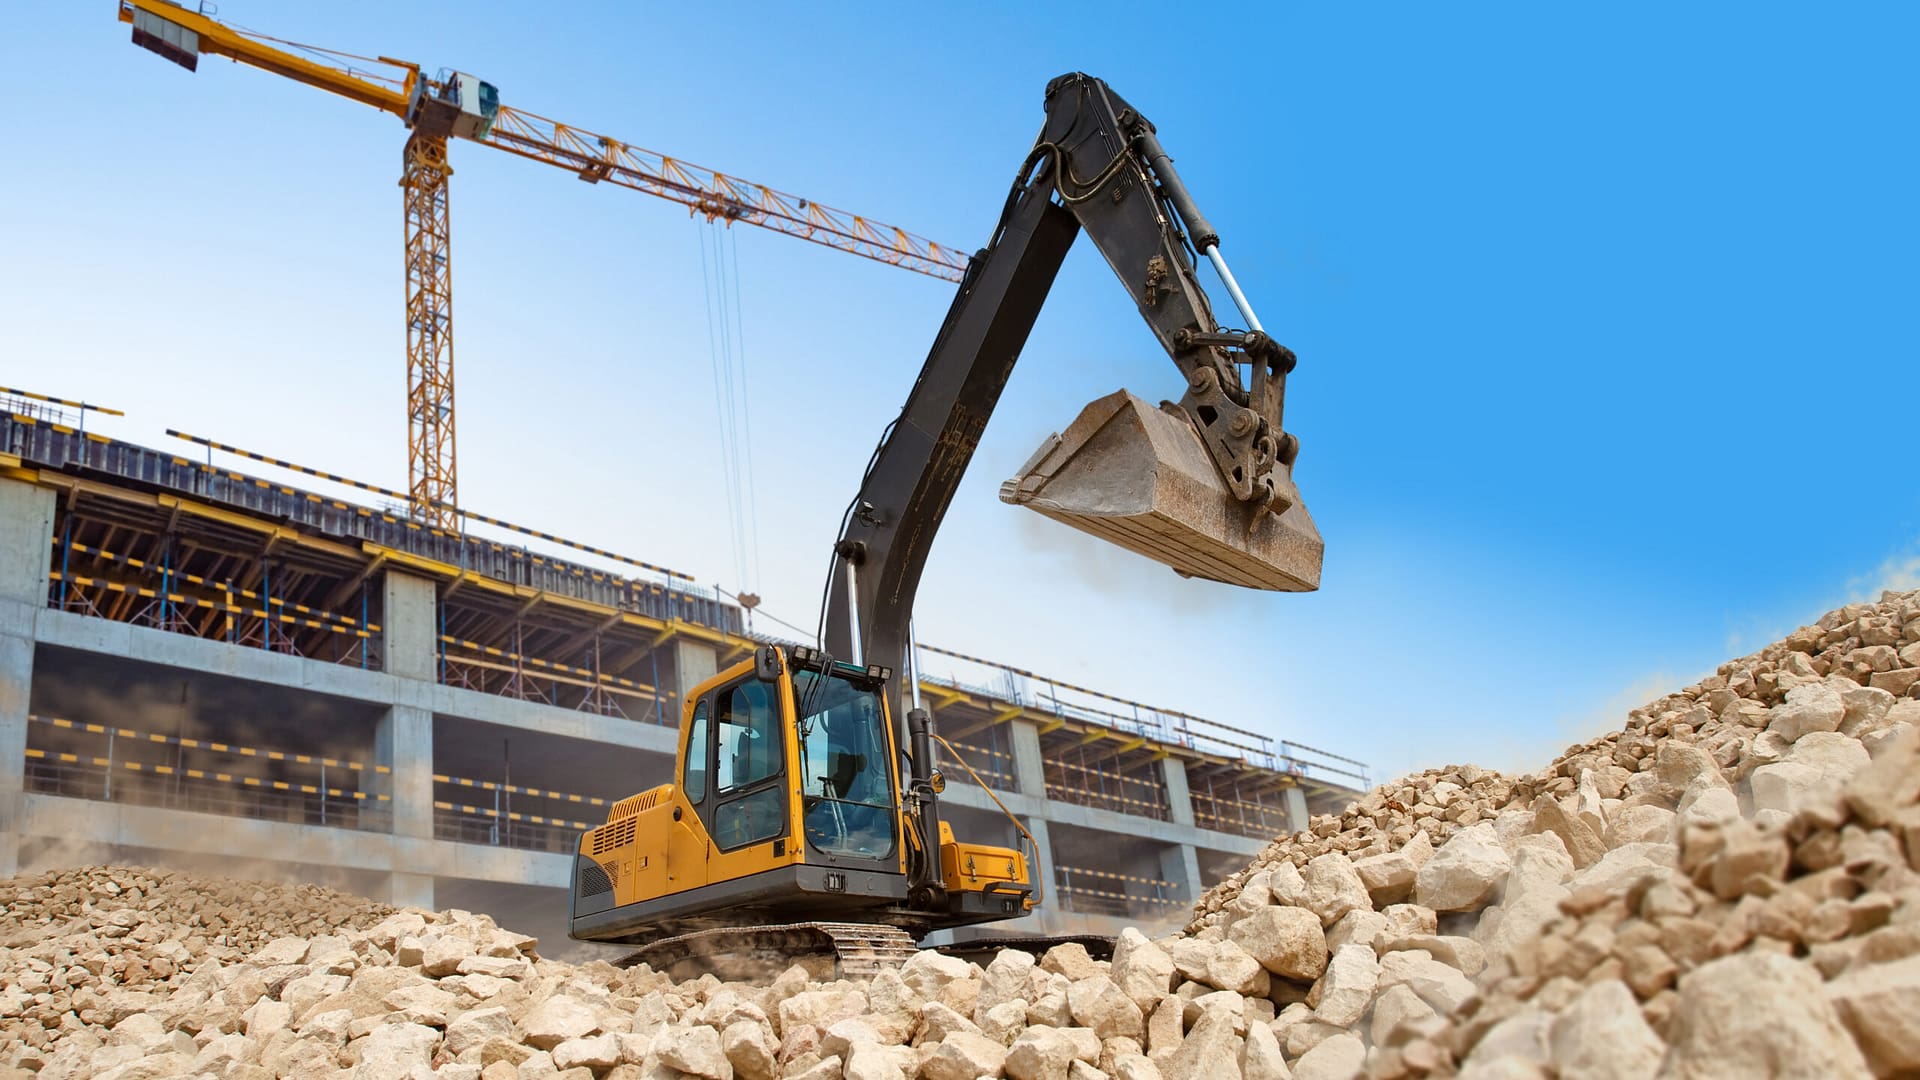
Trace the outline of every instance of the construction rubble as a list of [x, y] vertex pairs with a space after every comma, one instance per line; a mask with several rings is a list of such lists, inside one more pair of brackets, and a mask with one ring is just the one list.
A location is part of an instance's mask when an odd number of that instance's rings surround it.
[[1476, 1080], [1920, 1076], [1920, 592], [1850, 606], [1629, 715], [1624, 729], [1575, 747], [1542, 772], [1515, 778], [1464, 765], [1403, 778], [1272, 846], [1201, 899], [1185, 932], [1156, 941], [1127, 930], [1106, 962], [1071, 944], [1035, 957], [1005, 950], [984, 967], [929, 951], [867, 982], [817, 982], [798, 966], [759, 984], [672, 980], [651, 970], [540, 959], [534, 942], [470, 913], [396, 910], [322, 890], [200, 880], [144, 870], [90, 868], [0, 882], [0, 1072], [62, 1080], [179, 1076], [621, 1080], [673, 1077], [832, 1080], [1089, 1080], [1470, 1077]]

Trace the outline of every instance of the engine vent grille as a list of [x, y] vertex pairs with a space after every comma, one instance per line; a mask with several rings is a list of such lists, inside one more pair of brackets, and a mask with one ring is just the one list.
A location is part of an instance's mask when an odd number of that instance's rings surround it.
[[597, 863], [587, 862], [580, 866], [578, 873], [578, 883], [577, 892], [579, 896], [586, 897], [604, 894], [613, 890], [613, 884], [607, 872]]
[[636, 817], [627, 817], [595, 830], [589, 851], [590, 855], [599, 856], [632, 843], [636, 836], [637, 822]]
[[624, 817], [628, 817], [655, 806], [662, 800], [672, 785], [661, 785], [619, 801], [610, 808], [608, 819], [610, 823]]

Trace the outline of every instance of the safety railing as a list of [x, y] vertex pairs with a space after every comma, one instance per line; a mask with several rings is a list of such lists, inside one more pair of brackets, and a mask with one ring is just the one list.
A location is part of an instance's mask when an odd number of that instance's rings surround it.
[[[362, 780], [390, 773], [386, 767], [348, 760], [139, 731], [127, 728], [30, 714], [30, 744], [25, 751], [25, 789], [33, 793], [300, 824], [377, 831], [390, 828], [390, 796], [361, 788]], [[173, 758], [169, 761], [154, 760], [156, 754]]]
[[[1170, 821], [1171, 813], [1164, 783], [1157, 775], [1150, 779], [1131, 774], [1076, 762], [1057, 756], [1046, 759], [1043, 766], [1047, 797], [1051, 800]], [[1157, 771], [1157, 764], [1148, 767]]]
[[[979, 777], [997, 791], [1008, 792], [1017, 790], [1017, 779], [1013, 757], [1010, 752], [953, 739], [952, 746]], [[974, 783], [972, 776], [964, 767], [943, 771], [949, 782]]]
[[1157, 878], [1129, 875], [1092, 868], [1055, 864], [1055, 899], [1063, 909], [1084, 914], [1106, 915], [1120, 918], [1163, 917], [1183, 909], [1190, 903], [1183, 889], [1172, 882]]
[[[1363, 762], [1178, 710], [1158, 707], [1028, 670], [921, 642], [921, 680], [1014, 703], [1065, 718], [1083, 721], [1169, 743], [1235, 757], [1273, 770], [1318, 777], [1343, 786], [1370, 787], [1369, 774]], [[945, 675], [928, 670], [927, 657], [943, 657], [951, 671]]]
[[467, 843], [570, 854], [576, 850], [580, 833], [600, 823], [581, 819], [588, 816], [604, 819], [604, 814], [587, 814], [589, 810], [606, 810], [614, 800], [499, 781], [435, 773], [434, 829], [437, 838]]
[[[369, 645], [381, 628], [368, 619], [367, 585], [362, 585], [358, 613], [348, 614], [324, 610], [276, 596], [272, 561], [263, 559], [258, 589], [182, 571], [173, 564], [171, 543], [164, 545], [160, 559], [146, 559], [73, 540], [73, 517], [68, 514], [53, 541], [52, 568], [49, 572], [48, 607], [248, 647], [365, 668], [379, 668], [379, 656]], [[75, 569], [82, 562], [105, 565], [106, 572]]]
[[603, 715], [659, 723], [665, 723], [668, 713], [659, 700], [655, 685], [605, 673], [595, 667], [570, 664], [443, 634], [439, 636], [438, 681], [445, 685]]
[[1203, 828], [1266, 840], [1292, 832], [1293, 826], [1284, 803], [1285, 791], [1277, 790], [1264, 793], [1266, 799], [1241, 797], [1232, 786], [1226, 793], [1204, 786], [1190, 792], [1196, 826]]

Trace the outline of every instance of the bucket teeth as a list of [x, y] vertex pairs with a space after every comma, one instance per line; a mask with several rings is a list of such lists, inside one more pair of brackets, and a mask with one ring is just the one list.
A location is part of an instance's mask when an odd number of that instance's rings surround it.
[[1001, 501], [1028, 507], [1056, 520], [1167, 565], [1180, 574], [1263, 590], [1310, 591], [1318, 589], [1324, 544], [1285, 466], [1275, 466], [1272, 501], [1244, 502], [1231, 495], [1198, 434], [1183, 414], [1155, 408], [1123, 389], [1090, 403], [1064, 431], [1049, 438], [1015, 477], [1001, 484]]

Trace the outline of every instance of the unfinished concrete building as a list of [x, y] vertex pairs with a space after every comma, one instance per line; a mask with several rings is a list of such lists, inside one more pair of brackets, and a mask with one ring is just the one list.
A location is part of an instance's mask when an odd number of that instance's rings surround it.
[[[133, 862], [316, 881], [403, 903], [484, 910], [561, 948], [575, 839], [617, 799], [670, 779], [682, 694], [753, 647], [740, 607], [671, 574], [620, 576], [508, 543], [429, 528], [391, 512], [95, 434], [17, 404], [0, 422], [0, 875], [83, 862]], [[992, 794], [951, 761], [944, 811], [962, 835], [1013, 842], [996, 797], [1038, 840], [1047, 897], [1038, 914], [993, 930], [1094, 933], [1177, 922], [1198, 892], [1314, 812], [1339, 807], [1367, 782], [1359, 763], [924, 645], [922, 692], [940, 727]]]

